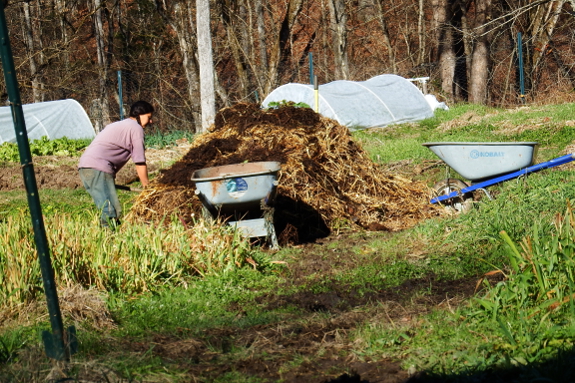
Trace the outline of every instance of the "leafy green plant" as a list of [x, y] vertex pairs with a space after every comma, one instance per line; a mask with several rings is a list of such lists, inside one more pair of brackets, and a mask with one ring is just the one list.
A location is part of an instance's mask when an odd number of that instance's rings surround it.
[[491, 318], [496, 319], [500, 316], [502, 311], [511, 309], [515, 311], [520, 310], [524, 313], [525, 317], [546, 316], [562, 310], [569, 310], [571, 315], [575, 314], [575, 307], [573, 301], [575, 297], [574, 283], [575, 265], [575, 220], [571, 207], [568, 206], [566, 214], [562, 217], [558, 216], [553, 224], [551, 233], [546, 233], [541, 223], [536, 222], [533, 233], [521, 241], [519, 249], [505, 231], [501, 231], [501, 235], [507, 246], [509, 270], [500, 270], [506, 277], [506, 281], [498, 283], [483, 299], [478, 299], [478, 303], [488, 312]]
[[19, 157], [19, 153], [17, 144], [8, 142], [4, 142], [4, 143], [0, 145], [0, 161], [5, 161], [14, 162], [18, 161]]
[[[88, 146], [91, 140], [87, 139], [70, 139], [66, 137], [51, 140], [44, 136], [42, 138], [30, 141], [29, 145], [31, 154], [35, 156], [46, 156], [50, 155], [63, 156], [78, 156], [81, 154], [81, 150]], [[19, 161], [19, 151], [17, 143], [5, 142], [0, 145], [0, 161], [15, 162]]]
[[573, 330], [556, 324], [556, 319], [566, 315], [573, 317], [575, 313], [575, 285], [574, 281], [575, 271], [575, 217], [569, 203], [563, 216], [557, 216], [550, 227], [541, 222], [535, 222], [533, 232], [522, 240], [518, 247], [505, 231], [501, 231], [501, 236], [506, 245], [507, 252], [508, 268], [497, 270], [505, 279], [492, 287], [484, 280], [488, 289], [484, 296], [473, 300], [474, 304], [470, 316], [497, 323], [504, 340], [497, 346], [517, 359], [529, 363], [539, 360], [542, 355], [555, 353], [557, 345], [564, 344], [566, 339], [572, 338], [574, 334]]
[[284, 100], [277, 102], [275, 101], [268, 103], [268, 109], [276, 109], [284, 107], [308, 108], [312, 108], [309, 105], [303, 102], [297, 102], [285, 100]]
[[182, 140], [193, 141], [195, 135], [193, 132], [186, 130], [177, 130], [172, 130], [164, 131], [156, 130], [146, 131], [145, 139], [145, 143], [147, 147], [151, 148], [160, 149], [176, 145], [178, 141]]

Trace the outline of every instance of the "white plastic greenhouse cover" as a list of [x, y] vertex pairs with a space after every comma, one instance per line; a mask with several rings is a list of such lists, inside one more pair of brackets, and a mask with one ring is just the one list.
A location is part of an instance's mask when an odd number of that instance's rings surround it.
[[[366, 81], [359, 82], [340, 80], [318, 86], [319, 98], [319, 113], [335, 120], [351, 129], [360, 129], [374, 127], [382, 127], [387, 125], [421, 120], [434, 116], [434, 111], [422, 93], [416, 86], [406, 79], [397, 75], [383, 74], [372, 78]], [[265, 109], [272, 102], [292, 101], [296, 103], [305, 103], [315, 110], [315, 98], [313, 85], [307, 84], [290, 83], [278, 87], [265, 98], [262, 105]]]
[[[95, 131], [89, 118], [82, 106], [76, 101], [72, 99], [61, 100], [29, 104], [22, 105], [28, 138], [31, 140], [39, 139], [45, 136], [50, 139], [54, 139], [66, 137], [70, 139], [78, 139], [91, 138], [95, 137]], [[0, 107], [0, 144], [6, 142], [16, 142], [15, 130], [10, 106]]]

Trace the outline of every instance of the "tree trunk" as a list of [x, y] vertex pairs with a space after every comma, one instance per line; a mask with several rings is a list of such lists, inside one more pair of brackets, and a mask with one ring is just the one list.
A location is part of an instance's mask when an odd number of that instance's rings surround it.
[[[566, 0], [558, 0], [556, 1], [550, 1], [547, 5], [547, 9], [543, 11], [544, 7], [542, 4], [538, 9], [542, 12], [537, 12], [537, 18], [538, 22], [532, 31], [532, 35], [535, 41], [535, 49], [533, 53], [533, 62], [532, 73], [535, 73], [538, 69], [541, 61], [550, 51], [549, 42], [550, 42], [562, 8]], [[546, 16], [541, 17], [542, 13]]]
[[96, 108], [96, 113], [99, 112], [98, 115], [94, 116], [96, 133], [100, 131], [110, 122], [110, 118], [108, 98], [108, 94], [106, 86], [106, 82], [108, 70], [108, 58], [105, 46], [105, 33], [103, 23], [103, 6], [101, 0], [94, 0], [94, 5], [95, 9], [94, 16], [95, 35], [98, 66], [98, 82], [99, 86], [98, 95], [98, 100]]
[[[321, 36], [321, 44], [318, 51], [324, 52], [328, 52], [330, 48], [330, 44], [329, 40], [330, 32], [329, 17], [325, 15], [325, 12], [322, 12], [320, 16]], [[314, 66], [314, 71], [318, 78], [318, 83], [327, 83], [334, 80], [332, 71], [328, 69], [330, 65], [327, 54], [322, 54], [315, 60], [322, 63], [318, 67], [325, 68], [323, 72], [323, 76], [316, 74], [321, 71], [316, 67], [318, 66]], [[321, 9], [325, 9], [326, 7], [325, 3], [331, 0], [321, 0]]]
[[433, 18], [437, 44], [437, 59], [439, 62], [439, 69], [441, 81], [441, 88], [445, 96], [451, 99], [455, 96], [453, 87], [456, 62], [456, 58], [453, 46], [453, 31], [448, 18], [448, 0], [432, 0]]
[[168, 8], [168, 3], [162, 2], [158, 7], [159, 12], [163, 18], [171, 27], [175, 32], [182, 60], [182, 65], [187, 84], [187, 98], [186, 103], [190, 112], [196, 131], [202, 131], [202, 118], [199, 111], [201, 108], [201, 100], [199, 103], [197, 95], [201, 92], [198, 87], [199, 79], [198, 70], [198, 65], [194, 55], [194, 39], [190, 32], [195, 29], [193, 19], [190, 12], [192, 5], [190, 0], [185, 0], [181, 2], [170, 2], [172, 8]]
[[199, 67], [200, 77], [201, 110], [202, 118], [202, 132], [206, 132], [215, 119], [215, 102], [214, 79], [214, 69], [213, 62], [212, 45], [210, 27], [210, 15], [209, 0], [196, 0], [196, 17], [198, 44]]
[[270, 48], [271, 53], [269, 58], [267, 79], [264, 91], [266, 95], [271, 92], [271, 90], [277, 83], [282, 71], [287, 68], [291, 55], [291, 51], [292, 31], [295, 23], [301, 11], [303, 0], [289, 0], [287, 9], [282, 21], [278, 35], [274, 38], [274, 42]]
[[333, 51], [334, 56], [335, 72], [336, 77], [339, 79], [347, 80], [349, 76], [349, 66], [347, 50], [347, 25], [348, 15], [346, 9], [344, 0], [329, 0], [328, 2], [330, 13], [330, 23], [332, 31]]
[[387, 48], [390, 66], [391, 66], [391, 73], [397, 73], [397, 66], [394, 48], [392, 46], [389, 32], [386, 19], [384, 15], [385, 12], [382, 4], [382, 0], [374, 0], [378, 10], [378, 15], [377, 17], [380, 23], [382, 29], [384, 46]]
[[419, 52], [417, 62], [418, 66], [424, 63], [425, 57], [426, 46], [425, 31], [425, 26], [424, 19], [425, 15], [424, 0], [419, 0], [418, 5], [418, 32]]
[[37, 54], [38, 54], [35, 42], [32, 18], [30, 8], [30, 2], [24, 2], [23, 5], [24, 21], [23, 26], [29, 64], [30, 68], [30, 72], [32, 92], [33, 103], [42, 101], [41, 90], [40, 92], [41, 82], [36, 61]]
[[266, 40], [265, 19], [264, 8], [261, 0], [255, 0], [256, 5], [257, 23], [258, 39], [260, 43], [260, 50], [259, 48], [260, 55], [260, 59], [264, 68], [267, 66], [268, 60], [266, 48], [266, 44], [267, 38]]
[[490, 64], [489, 55], [489, 46], [487, 28], [485, 24], [490, 18], [491, 0], [476, 0], [476, 7], [475, 30], [477, 36], [472, 55], [472, 63], [470, 72], [469, 93], [469, 100], [474, 103], [484, 104], [487, 100], [488, 90], [488, 80]]
[[217, 71], [214, 71], [214, 79], [215, 89], [216, 93], [220, 99], [225, 108], [231, 106], [231, 103], [229, 95], [226, 89], [220, 84], [219, 77]]
[[[456, 5], [458, 7], [458, 11], [460, 23], [459, 30], [461, 31], [462, 39], [462, 53], [464, 57], [459, 60], [465, 61], [465, 71], [466, 69], [465, 78], [465, 88], [462, 93], [467, 96], [467, 80], [470, 76], [472, 58], [474, 46], [474, 39], [467, 15], [468, 7], [468, 1], [474, 1], [472, 0], [457, 0]], [[483, 0], [476, 0], [476, 13], [479, 12], [477, 2], [481, 2]]]
[[63, 65], [67, 72], [70, 67], [70, 56], [68, 48], [69, 48], [69, 38], [67, 28], [66, 16], [68, 12], [66, 2], [66, 0], [56, 0], [55, 5], [56, 11], [59, 16], [58, 18], [62, 44], [65, 48], [62, 54], [64, 65]]
[[[249, 48], [244, 45], [250, 42], [246, 31], [245, 24], [246, 20], [241, 18], [237, 13], [238, 7], [236, 0], [222, 2], [221, 17], [226, 32], [227, 40], [227, 45], [231, 53], [237, 74], [237, 78], [239, 82], [239, 86], [240, 98], [246, 99], [249, 93], [250, 84], [248, 76], [246, 60], [249, 60], [248, 54]], [[238, 24], [236, 21], [240, 21]]]

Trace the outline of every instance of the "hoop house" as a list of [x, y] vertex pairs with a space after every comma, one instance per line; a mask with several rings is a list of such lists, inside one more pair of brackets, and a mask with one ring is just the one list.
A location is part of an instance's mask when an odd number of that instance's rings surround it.
[[[54, 139], [66, 137], [70, 139], [78, 139], [91, 138], [95, 137], [95, 131], [89, 118], [82, 106], [76, 101], [72, 99], [52, 101], [22, 105], [28, 138], [31, 140], [39, 139], [45, 136], [49, 139]], [[7, 142], [16, 142], [16, 138], [11, 108], [7, 106], [5, 107], [0, 107], [0, 144]]]
[[[319, 100], [319, 113], [335, 120], [353, 130], [375, 127], [381, 127], [393, 124], [423, 120], [434, 115], [433, 109], [422, 93], [416, 86], [406, 79], [396, 75], [387, 74], [374, 77], [366, 81], [359, 82], [340, 80], [318, 86]], [[304, 103], [315, 109], [315, 94], [313, 85], [307, 84], [290, 83], [279, 87], [273, 91], [263, 100], [262, 107], [267, 108], [270, 103], [280, 103], [286, 101], [292, 101], [296, 103]]]

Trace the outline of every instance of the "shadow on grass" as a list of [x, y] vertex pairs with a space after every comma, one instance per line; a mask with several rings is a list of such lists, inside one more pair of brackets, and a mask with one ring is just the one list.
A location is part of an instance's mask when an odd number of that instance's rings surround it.
[[547, 361], [538, 363], [533, 363], [523, 366], [512, 366], [510, 361], [510, 366], [477, 371], [471, 371], [458, 374], [434, 374], [423, 371], [416, 374], [406, 380], [400, 379], [400, 375], [394, 374], [382, 374], [376, 377], [368, 376], [356, 371], [344, 374], [334, 379], [326, 380], [325, 383], [431, 383], [449, 383], [453, 382], [462, 383], [524, 383], [547, 382], [560, 383], [575, 382], [575, 349], [561, 351], [557, 357]]
[[432, 383], [447, 382], [476, 383], [543, 382], [575, 382], [575, 349], [572, 348], [568, 350], [561, 350], [556, 357], [543, 362], [531, 363], [527, 365], [515, 366], [509, 360], [509, 366], [489, 369], [478, 371], [470, 371], [458, 374], [451, 374], [447, 373], [443, 374], [431, 373], [423, 371], [408, 379], [405, 383]]

